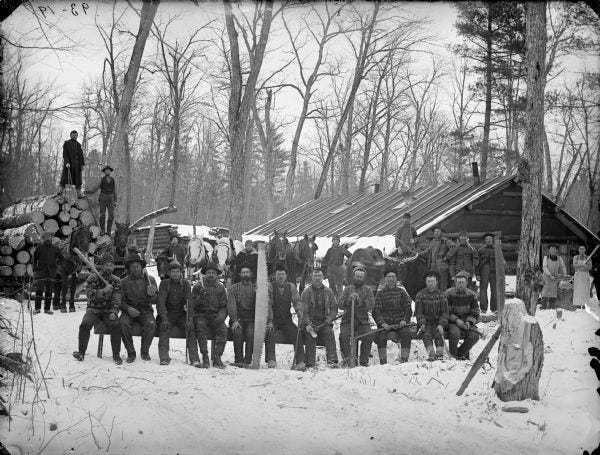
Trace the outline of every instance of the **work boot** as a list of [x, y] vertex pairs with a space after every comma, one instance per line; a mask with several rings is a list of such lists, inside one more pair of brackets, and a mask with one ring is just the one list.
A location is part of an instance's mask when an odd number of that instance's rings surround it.
[[410, 355], [410, 348], [401, 348], [400, 353], [400, 363], [407, 363]]
[[234, 362], [233, 366], [240, 368], [244, 368], [245, 366], [243, 362]]
[[[332, 369], [335, 369], [339, 368], [339, 367], [338, 363], [334, 362], [329, 362], [328, 361], [327, 366]], [[308, 369], [308, 366], [307, 367]]]
[[208, 368], [210, 367], [210, 363], [208, 354], [202, 354], [202, 368]]
[[70, 307], [69, 310], [69, 312], [74, 312], [76, 311], [75, 307]]
[[61, 313], [67, 313], [67, 309], [65, 307], [61, 307], [60, 310]]
[[142, 353], [141, 356], [142, 360], [147, 361], [151, 361], [151, 358], [148, 353]]
[[225, 367], [224, 363], [222, 362], [221, 357], [220, 355], [215, 355], [215, 357], [213, 361], [213, 367], [219, 368], [220, 369], [224, 369]]
[[162, 366], [168, 365], [170, 364], [170, 360], [172, 359], [168, 358], [165, 358], [167, 359], [161, 359], [160, 361], [160, 365], [164, 365]]
[[38, 314], [42, 311], [39, 309], [35, 309], [34, 312], [34, 314]]
[[267, 363], [268, 368], [275, 368], [277, 364], [277, 362], [273, 360], [269, 360]]
[[430, 361], [434, 361], [435, 359], [435, 350], [432, 345], [427, 348], [428, 356], [428, 360]]
[[435, 355], [436, 359], [442, 359], [444, 355], [444, 350], [443, 346], [436, 346], [436, 351]]
[[306, 366], [304, 362], [298, 362], [295, 366], [295, 368], [294, 369], [298, 371], [306, 371]]
[[44, 313], [46, 314], [53, 315], [53, 311], [51, 310], [45, 310]]
[[113, 356], [113, 360], [116, 365], [122, 365], [122, 358], [119, 356]]
[[83, 361], [85, 356], [85, 354], [78, 351], [74, 351], [72, 354], [75, 359], [79, 361]]
[[199, 361], [193, 361], [192, 364], [193, 367], [198, 368], [202, 368], [202, 363]]
[[385, 347], [380, 347], [382, 348], [378, 348], [379, 360], [380, 365], [384, 365], [387, 364], [387, 348]]
[[130, 353], [129, 352], [126, 361], [128, 363], [133, 363], [135, 361], [136, 357], [136, 353], [134, 352]]

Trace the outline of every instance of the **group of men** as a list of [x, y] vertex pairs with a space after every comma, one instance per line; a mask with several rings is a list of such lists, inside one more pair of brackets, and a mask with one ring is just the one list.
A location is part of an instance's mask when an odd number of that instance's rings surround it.
[[[477, 250], [469, 243], [469, 234], [465, 231], [460, 231], [457, 244], [444, 236], [444, 229], [438, 225], [433, 231], [433, 237], [425, 249], [417, 252], [417, 231], [411, 224], [411, 214], [406, 212], [403, 216], [403, 221], [395, 234], [395, 241], [398, 252], [408, 255], [415, 253], [427, 259], [428, 268], [439, 273], [439, 288], [444, 291], [448, 288], [458, 271], [464, 271], [468, 273], [467, 283], [468, 289], [474, 289], [475, 285], [474, 276], [480, 281], [479, 296], [480, 307], [482, 311], [487, 312], [488, 308], [493, 312], [497, 311], [496, 263], [494, 242], [495, 234], [486, 232], [483, 236], [484, 245]], [[490, 298], [488, 301], [488, 287], [490, 291]]]
[[[375, 292], [365, 284], [366, 270], [360, 265], [353, 270], [353, 281], [345, 287], [338, 298], [333, 290], [324, 285], [323, 271], [318, 267], [313, 270], [311, 284], [300, 295], [294, 283], [289, 282], [284, 264], [277, 264], [274, 269], [274, 278], [268, 285], [268, 309], [266, 331], [266, 362], [270, 368], [277, 366], [275, 347], [277, 334], [295, 346], [294, 368], [303, 371], [316, 365], [316, 344], [324, 344], [328, 366], [335, 368], [339, 365], [333, 322], [338, 318], [338, 310], [342, 310], [339, 341], [343, 365], [350, 361], [352, 340], [360, 339], [359, 365], [368, 366], [373, 340], [377, 344], [380, 364], [387, 364], [387, 343], [389, 339], [400, 345], [400, 362], [408, 361], [414, 332], [423, 339], [430, 361], [443, 356], [444, 336], [448, 336], [451, 355], [459, 359], [467, 359], [471, 348], [478, 339], [475, 326], [480, 315], [476, 294], [467, 287], [469, 273], [463, 270], [456, 274], [456, 286], [444, 291], [438, 285], [440, 274], [435, 270], [426, 275], [426, 286], [415, 298], [416, 325], [411, 322], [413, 315], [411, 298], [397, 280], [396, 270], [385, 270], [385, 283]], [[253, 360], [256, 297], [257, 291], [251, 266], [246, 263], [239, 266], [240, 279], [227, 289], [219, 282], [220, 268], [212, 262], [202, 268], [202, 280], [193, 285], [183, 277], [181, 263], [170, 261], [168, 278], [161, 280], [160, 286], [144, 271], [145, 261], [137, 254], [131, 254], [126, 261], [128, 275], [121, 279], [114, 275], [114, 259], [109, 255], [102, 256], [99, 262], [100, 275], [90, 275], [86, 288], [88, 307], [79, 327], [79, 347], [72, 355], [78, 360], [84, 360], [91, 330], [96, 323], [103, 322], [109, 329], [114, 363], [121, 364], [121, 340], [127, 352], [127, 363], [135, 362], [137, 355], [133, 341], [133, 329], [136, 322], [141, 328], [141, 359], [151, 361], [149, 350], [158, 325], [158, 350], [160, 365], [169, 365], [169, 339], [173, 336], [185, 339], [191, 365], [200, 368], [216, 367], [224, 368], [222, 357], [230, 329], [234, 350], [234, 366], [247, 367]], [[214, 355], [209, 358], [208, 339], [215, 341]], [[298, 326], [292, 320], [292, 307], [298, 316]], [[375, 331], [371, 326], [371, 315], [377, 325]], [[229, 330], [225, 322], [229, 316]]]

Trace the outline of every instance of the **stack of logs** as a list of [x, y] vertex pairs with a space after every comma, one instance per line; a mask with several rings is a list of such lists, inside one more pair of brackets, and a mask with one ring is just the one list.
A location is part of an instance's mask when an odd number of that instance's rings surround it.
[[[3, 212], [0, 221], [0, 277], [12, 276], [16, 277], [33, 276], [32, 266], [33, 252], [35, 245], [41, 242], [42, 233], [50, 233], [54, 244], [66, 243], [66, 240], [75, 228], [81, 225], [89, 226], [91, 231], [92, 239], [98, 239], [100, 234], [100, 228], [95, 225], [95, 218], [88, 199], [71, 197], [67, 194], [58, 196], [40, 196], [27, 198], [6, 208]], [[93, 253], [97, 247], [96, 243], [90, 243], [90, 252]]]

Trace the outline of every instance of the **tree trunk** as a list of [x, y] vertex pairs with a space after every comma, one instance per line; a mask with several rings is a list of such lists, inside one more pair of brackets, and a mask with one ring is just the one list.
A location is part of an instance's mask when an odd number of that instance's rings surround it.
[[341, 191], [342, 196], [347, 196], [350, 192], [350, 187], [349, 182], [350, 178], [351, 158], [353, 127], [353, 123], [354, 103], [351, 103], [346, 124], [346, 130], [345, 145], [342, 156]]
[[524, 303], [516, 298], [507, 302], [501, 317], [501, 334], [499, 342], [499, 352], [496, 373], [494, 383], [494, 388], [499, 398], [503, 401], [519, 401], [528, 399], [539, 400], [539, 381], [542, 369], [544, 357], [543, 335], [540, 327], [535, 317], [528, 315]]
[[173, 160], [171, 184], [169, 206], [175, 206], [175, 201], [177, 186], [177, 177], [179, 165], [180, 144], [181, 100], [179, 82], [179, 65], [176, 56], [174, 56], [173, 69], [173, 80], [172, 85], [173, 95], [173, 131], [174, 135], [173, 148]]
[[492, 6], [490, 2], [487, 2], [487, 24], [486, 47], [486, 75], [485, 89], [486, 93], [485, 98], [485, 108], [484, 119], [483, 136], [480, 153], [480, 178], [483, 183], [487, 179], [487, 174], [489, 147], [489, 142], [491, 119], [492, 85], [492, 10], [491, 12]]
[[543, 143], [545, 162], [545, 172], [544, 174], [546, 178], [546, 190], [548, 194], [553, 195], [553, 184], [552, 167], [552, 163], [546, 130], [544, 126], [543, 137]]
[[535, 269], [539, 267], [539, 257], [541, 241], [541, 211], [542, 197], [544, 110], [546, 23], [546, 2], [528, 2], [525, 6], [527, 16], [526, 39], [527, 50], [525, 61], [527, 62], [526, 131], [524, 153], [519, 166], [519, 176], [522, 186], [522, 220], [517, 268], [517, 294], [524, 302], [530, 313], [534, 315], [538, 296], [535, 287], [527, 277], [533, 275]]

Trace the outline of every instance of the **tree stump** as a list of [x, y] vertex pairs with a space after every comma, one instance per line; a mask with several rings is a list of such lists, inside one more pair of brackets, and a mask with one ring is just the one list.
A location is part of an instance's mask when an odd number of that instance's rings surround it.
[[525, 305], [520, 299], [511, 299], [505, 303], [501, 319], [501, 330], [497, 368], [494, 384], [495, 391], [502, 401], [518, 401], [528, 399], [539, 400], [539, 382], [544, 358], [543, 339], [542, 331], [535, 317], [528, 315]]

